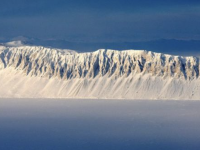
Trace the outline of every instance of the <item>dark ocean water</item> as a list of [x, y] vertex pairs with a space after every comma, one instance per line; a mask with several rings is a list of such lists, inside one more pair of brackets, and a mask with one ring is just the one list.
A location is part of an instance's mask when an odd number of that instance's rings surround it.
[[71, 100], [49, 99], [0, 99], [0, 150], [200, 150], [200, 101], [154, 101], [142, 100], [138, 101], [116, 100]]

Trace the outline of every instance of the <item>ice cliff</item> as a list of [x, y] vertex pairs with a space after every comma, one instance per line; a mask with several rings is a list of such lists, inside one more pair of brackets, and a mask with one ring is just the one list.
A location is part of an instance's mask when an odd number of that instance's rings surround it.
[[20, 46], [12, 47], [1, 45], [0, 48], [0, 78], [1, 88], [0, 97], [39, 97], [84, 98], [116, 98], [139, 99], [188, 99], [200, 99], [198, 87], [200, 86], [199, 82], [200, 72], [200, 63], [198, 58], [194, 57], [189, 57], [175, 56], [143, 50], [126, 50], [122, 51], [101, 49], [94, 52], [79, 53], [74, 51], [48, 48], [40, 46]]

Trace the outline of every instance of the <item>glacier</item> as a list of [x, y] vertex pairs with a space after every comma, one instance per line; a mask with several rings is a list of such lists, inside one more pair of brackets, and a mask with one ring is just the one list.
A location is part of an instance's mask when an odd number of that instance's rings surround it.
[[106, 49], [102, 49], [92, 52], [79, 53], [73, 50], [49, 48], [41, 46], [28, 46], [17, 43], [17, 46], [4, 45], [0, 45], [0, 97], [13, 98], [83, 98], [117, 99], [167, 99], [196, 100], [200, 99], [200, 65], [199, 58], [191, 56], [190, 57], [176, 56], [143, 50], [127, 50], [121, 51]]

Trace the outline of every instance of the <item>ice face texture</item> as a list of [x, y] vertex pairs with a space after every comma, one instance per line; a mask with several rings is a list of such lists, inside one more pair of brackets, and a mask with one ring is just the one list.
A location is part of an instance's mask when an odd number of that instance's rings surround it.
[[[160, 98], [163, 99], [178, 99], [182, 98], [193, 99], [200, 99], [199, 93], [199, 72], [200, 68], [199, 59], [195, 57], [186, 57], [169, 55], [142, 50], [128, 50], [122, 51], [101, 49], [94, 52], [82, 53], [78, 53], [74, 51], [47, 48], [40, 46], [22, 46], [12, 47], [0, 46], [0, 72], [2, 88], [7, 86], [7, 92], [0, 92], [0, 95], [9, 96], [18, 96], [22, 97], [26, 95], [28, 97], [55, 97], [108, 98], [116, 98], [139, 99], [147, 98], [154, 99]], [[11, 83], [15, 85], [15, 90], [11, 85]], [[27, 89], [24, 92], [21, 88]]]
[[170, 77], [189, 79], [194, 79], [199, 77], [199, 59], [194, 57], [188, 57], [174, 56], [142, 50], [128, 50], [124, 51], [108, 50], [103, 49], [88, 53], [77, 53], [73, 51], [53, 49], [41, 47], [22, 46], [20, 47], [2, 48], [0, 52], [1, 57], [0, 61], [1, 69], [9, 67], [14, 67], [12, 68], [23, 70], [26, 75], [30, 74], [37, 76], [56, 77], [64, 79], [79, 78], [92, 78], [105, 76], [112, 77], [110, 76], [121, 77], [133, 76], [136, 74], [149, 74], [153, 76]]

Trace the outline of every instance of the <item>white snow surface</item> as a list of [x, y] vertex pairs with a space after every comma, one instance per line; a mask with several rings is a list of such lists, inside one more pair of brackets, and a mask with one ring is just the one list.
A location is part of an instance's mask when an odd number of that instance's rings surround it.
[[24, 46], [25, 45], [22, 41], [18, 40], [20, 41], [13, 41], [5, 43], [4, 45], [10, 47], [15, 47]]
[[186, 57], [169, 55], [142, 50], [126, 50], [122, 51], [101, 49], [94, 52], [80, 53], [70, 50], [64, 50], [47, 48], [40, 46], [18, 46], [12, 47], [4, 45], [5, 46], [0, 46], [0, 97], [33, 98], [89, 98], [122, 99], [176, 99], [187, 100], [191, 99], [198, 100], [200, 99], [200, 77], [199, 79], [200, 68], [199, 59], [195, 57]]

